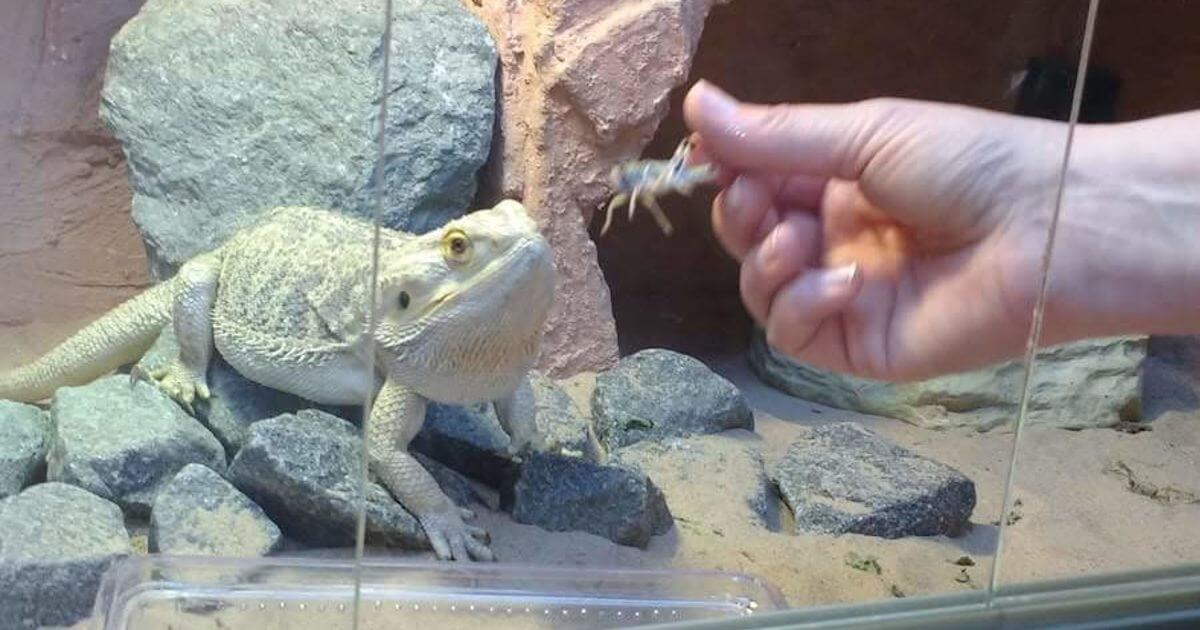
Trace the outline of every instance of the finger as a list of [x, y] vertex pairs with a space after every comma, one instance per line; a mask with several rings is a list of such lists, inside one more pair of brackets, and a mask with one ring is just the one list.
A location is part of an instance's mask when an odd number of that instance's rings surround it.
[[798, 357], [803, 354], [824, 322], [846, 308], [862, 289], [862, 275], [856, 263], [842, 267], [826, 268], [809, 271], [786, 284], [775, 296], [771, 304], [766, 326], [768, 344], [790, 357]]
[[436, 530], [432, 531], [427, 530], [427, 535], [436, 555], [442, 560], [448, 560], [452, 559], [452, 555], [450, 547], [444, 536]]
[[714, 199], [712, 216], [714, 231], [722, 245], [735, 259], [742, 260], [748, 251], [768, 233], [779, 221], [778, 211], [773, 209], [773, 200], [778, 185], [777, 181], [743, 174]]
[[471, 557], [467, 550], [465, 543], [466, 537], [459, 535], [452, 535], [450, 538], [450, 542], [453, 553], [454, 560], [459, 561], [469, 561]]
[[495, 557], [493, 553], [489, 548], [473, 538], [467, 538], [465, 541], [467, 547], [473, 557], [478, 560], [485, 561], [495, 561]]
[[465, 525], [465, 529], [469, 535], [485, 543], [490, 540], [490, 534], [485, 529], [478, 527], [469, 525]]
[[857, 180], [878, 147], [879, 116], [864, 115], [864, 109], [856, 105], [761, 105], [741, 103], [706, 81], [700, 81], [689, 91], [684, 103], [685, 120], [690, 129], [702, 137], [706, 155], [728, 168], [742, 172], [761, 171], [784, 173], [801, 173], [816, 176]]
[[800, 210], [815, 211], [821, 208], [830, 179], [824, 177], [804, 175], [794, 175], [783, 180], [775, 197], [776, 204]]
[[691, 166], [708, 163], [717, 171], [714, 180], [715, 185], [724, 188], [729, 186], [737, 176], [737, 172], [721, 164], [704, 150], [703, 139], [699, 134], [692, 133], [689, 137], [692, 149], [685, 164]]
[[798, 213], [787, 213], [784, 218], [745, 259], [741, 267], [740, 290], [743, 302], [754, 320], [761, 325], [766, 324], [772, 300], [781, 287], [808, 268], [816, 265], [820, 247], [820, 226], [814, 215]]

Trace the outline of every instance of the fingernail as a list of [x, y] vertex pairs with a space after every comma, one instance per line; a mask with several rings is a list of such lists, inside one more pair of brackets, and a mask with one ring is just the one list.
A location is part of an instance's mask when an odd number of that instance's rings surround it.
[[820, 288], [824, 291], [842, 291], [852, 286], [859, 272], [859, 268], [857, 262], [844, 266], [826, 269], [819, 272], [818, 281]]
[[705, 80], [699, 80], [692, 89], [701, 108], [707, 115], [715, 117], [729, 117], [734, 114], [737, 104], [736, 100], [719, 88]]

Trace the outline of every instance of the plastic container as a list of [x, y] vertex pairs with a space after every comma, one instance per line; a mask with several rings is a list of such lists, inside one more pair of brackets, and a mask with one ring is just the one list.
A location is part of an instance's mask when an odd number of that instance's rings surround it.
[[317, 628], [323, 630], [351, 628], [357, 613], [361, 629], [424, 627], [429, 628], [607, 628], [738, 617], [785, 608], [783, 598], [775, 588], [752, 576], [720, 572], [545, 568], [498, 564], [367, 561], [362, 563], [359, 606], [355, 612], [355, 567], [351, 561], [314, 559], [226, 559], [153, 556], [132, 557], [112, 566], [101, 584], [94, 613], [95, 627], [110, 630], [221, 628]]

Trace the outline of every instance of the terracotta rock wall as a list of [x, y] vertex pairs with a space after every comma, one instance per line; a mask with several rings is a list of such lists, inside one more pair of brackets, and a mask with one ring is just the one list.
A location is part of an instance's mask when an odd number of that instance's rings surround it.
[[0, 303], [0, 326], [77, 321], [107, 310], [148, 283], [144, 251], [129, 216], [129, 194], [122, 155], [116, 142], [107, 134], [97, 118], [100, 78], [112, 34], [139, 8], [142, 0], [0, 2], [0, 137]]
[[496, 0], [475, 8], [490, 28], [501, 52], [502, 119], [494, 151], [489, 195], [521, 197], [536, 214], [555, 251], [560, 285], [543, 346], [540, 366], [559, 377], [583, 370], [598, 370], [611, 366], [617, 358], [616, 330], [609, 302], [609, 293], [586, 228], [595, 210], [609, 199], [608, 173], [615, 164], [639, 156], [668, 110], [669, 94], [686, 79], [704, 20], [714, 0]]

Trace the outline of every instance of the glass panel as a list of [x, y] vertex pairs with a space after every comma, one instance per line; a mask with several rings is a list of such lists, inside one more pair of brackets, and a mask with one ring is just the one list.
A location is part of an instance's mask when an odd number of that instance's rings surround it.
[[[771, 580], [794, 607], [956, 592], [982, 593], [989, 586], [1024, 374], [1023, 358], [1066, 146], [1073, 80], [1083, 42], [1088, 3], [872, 3], [760, 2], [714, 6], [705, 23], [687, 84], [705, 78], [742, 100], [759, 103], [834, 104], [894, 96], [921, 103], [882, 101], [857, 112], [814, 108], [789, 123], [784, 115], [769, 120], [760, 142], [777, 160], [821, 180], [822, 140], [854, 154], [837, 180], [861, 176], [859, 189], [877, 210], [902, 214], [910, 249], [898, 266], [899, 285], [887, 285], [889, 231], [860, 231], [860, 223], [830, 224], [855, 210], [855, 190], [838, 180], [821, 195], [804, 186], [777, 211], [822, 216], [825, 264], [858, 262], [869, 283], [821, 357], [810, 344], [804, 362], [785, 357], [783, 343], [804, 344], [785, 330], [803, 327], [803, 311], [779, 317], [779, 343], [769, 344], [738, 290], [745, 271], [724, 248], [712, 221], [716, 187], [699, 188], [692, 197], [665, 195], [659, 201], [676, 228], [668, 240], [643, 207], [631, 222], [622, 214], [602, 239], [602, 215], [591, 223], [612, 299], [623, 356], [658, 347], [689, 354], [737, 386], [755, 411], [754, 433], [745, 442], [762, 457], [781, 520], [776, 525], [719, 523], [745, 489], [696, 437], [647, 447], [652, 479], [661, 484], [677, 523], [669, 537], [648, 546], [655, 565], [733, 567]], [[686, 90], [678, 90], [644, 155], [665, 160], [696, 123], [683, 117]], [[870, 365], [869, 341], [890, 346], [893, 371], [871, 376], [899, 377], [905, 351], [915, 374], [909, 381], [839, 376], [838, 368]], [[852, 422], [917, 456], [902, 462], [878, 455], [866, 437], [845, 428]], [[910, 497], [918, 514], [939, 505], [939, 535], [918, 535], [900, 496]], [[952, 479], [970, 479], [971, 503], [962, 531], [948, 531], [957, 520]], [[839, 335], [859, 336], [875, 322], [876, 328], [842, 360]], [[741, 127], [723, 150], [756, 140], [754, 128]], [[798, 138], [790, 151], [777, 139], [791, 133]], [[932, 101], [971, 108], [925, 109]], [[661, 400], [660, 413], [688, 403]], [[922, 486], [946, 494], [918, 499]], [[701, 502], [717, 493], [718, 506]], [[983, 116], [983, 111], [1022, 116]]]
[[[383, 32], [383, 2], [107, 0], [86, 2], [0, 2], [0, 208], [0, 263], [5, 281], [0, 385], [0, 452], [0, 628], [85, 623], [105, 569], [125, 556], [180, 556], [352, 558], [361, 474], [358, 428], [366, 376], [352, 353], [370, 260]], [[163, 570], [153, 574], [186, 600], [212, 585]], [[342, 571], [322, 580], [350, 589], [353, 575]], [[327, 618], [322, 626], [351, 627], [350, 618]]]
[[[1080, 121], [1070, 160], [1060, 225], [1051, 260], [1045, 328], [1050, 342], [1087, 337], [1075, 351], [1045, 349], [1036, 368], [1031, 414], [1047, 422], [1026, 427], [1018, 448], [1013, 498], [1020, 501], [1019, 518], [1007, 531], [1000, 578], [1002, 585], [1191, 564], [1200, 561], [1195, 535], [1200, 522], [1200, 407], [1197, 403], [1196, 279], [1200, 265], [1194, 258], [1200, 203], [1195, 154], [1200, 87], [1190, 80], [1200, 56], [1200, 39], [1187, 24], [1200, 16], [1196, 3], [1167, 3], [1146, 12], [1143, 4], [1121, 0], [1100, 1]], [[1070, 391], [1070, 405], [1051, 402]]]

